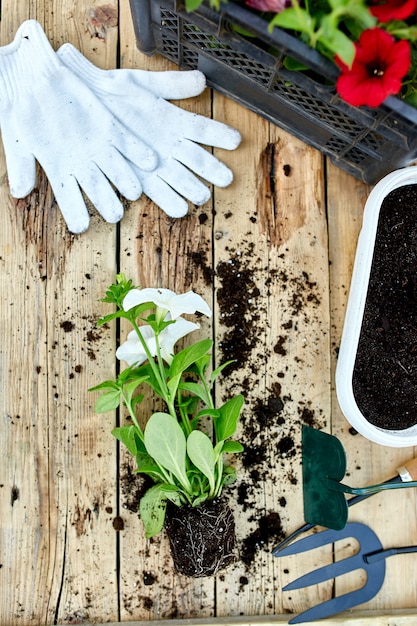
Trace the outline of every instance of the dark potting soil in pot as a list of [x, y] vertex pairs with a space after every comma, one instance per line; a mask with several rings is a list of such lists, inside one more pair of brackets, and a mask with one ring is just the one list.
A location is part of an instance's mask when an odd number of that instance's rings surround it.
[[228, 504], [222, 499], [207, 501], [198, 507], [187, 506], [179, 508], [174, 505], [168, 505], [165, 527], [169, 538], [172, 555], [176, 571], [187, 576], [194, 577], [212, 576], [235, 560], [234, 552], [235, 544], [235, 526], [233, 514]]
[[389, 430], [403, 430], [417, 423], [417, 185], [407, 185], [392, 191], [383, 201], [380, 212], [372, 265], [363, 320], [353, 373], [353, 389], [356, 402], [364, 417], [375, 426]]

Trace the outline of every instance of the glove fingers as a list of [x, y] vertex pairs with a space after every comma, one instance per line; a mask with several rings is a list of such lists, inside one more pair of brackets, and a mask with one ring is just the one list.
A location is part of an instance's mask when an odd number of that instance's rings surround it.
[[115, 128], [114, 131], [112, 143], [125, 158], [131, 161], [141, 169], [145, 171], [152, 171], [157, 166], [158, 160], [154, 150], [147, 145], [140, 139], [131, 132], [126, 133], [123, 126], [120, 124], [120, 129]]
[[75, 234], [79, 234], [87, 230], [90, 220], [83, 196], [76, 180], [73, 175], [61, 180], [55, 185], [50, 181], [59, 208], [67, 225], [69, 231]]
[[64, 43], [57, 52], [58, 56], [64, 64], [86, 82], [95, 81], [100, 81], [101, 87], [110, 93], [121, 94], [131, 94], [136, 87], [144, 88], [150, 91], [156, 96], [166, 99], [181, 99], [196, 96], [202, 93], [206, 86], [206, 80], [204, 74], [198, 70], [184, 71], [161, 71], [157, 72], [134, 69], [100, 70], [89, 61], [72, 44]]
[[162, 71], [158, 72], [139, 70], [121, 70], [128, 73], [127, 77], [133, 86], [137, 85], [150, 91], [156, 96], [167, 100], [174, 99], [182, 99], [197, 96], [203, 92], [206, 86], [206, 80], [204, 74], [198, 70], [184, 71]]
[[36, 161], [33, 155], [29, 154], [25, 155], [20, 154], [17, 152], [11, 153], [5, 146], [6, 156], [6, 162], [9, 185], [11, 195], [15, 198], [23, 198], [33, 191], [36, 185]]
[[231, 170], [204, 148], [185, 139], [184, 141], [178, 142], [172, 153], [172, 157], [176, 159], [200, 176], [209, 182], [219, 187], [226, 187], [233, 181], [233, 174]]
[[145, 176], [143, 182], [143, 190], [146, 195], [170, 217], [175, 218], [180, 218], [187, 214], [188, 210], [188, 204], [176, 191], [155, 174], [153, 173]]
[[237, 148], [241, 141], [241, 135], [237, 130], [221, 122], [199, 115], [183, 111], [184, 115], [183, 126], [184, 132], [184, 136], [189, 139], [198, 143], [210, 146], [217, 147], [229, 150], [233, 150]]
[[180, 163], [170, 158], [165, 164], [157, 169], [157, 175], [176, 191], [196, 205], [200, 206], [206, 203], [210, 198], [210, 190], [196, 176]]
[[123, 216], [124, 211], [122, 204], [113, 190], [108, 180], [99, 168], [93, 164], [90, 164], [81, 174], [77, 176], [78, 182], [80, 186], [84, 191], [92, 203], [105, 220], [110, 223], [117, 223]]
[[138, 199], [142, 192], [142, 186], [138, 178], [135, 174], [132, 168], [123, 156], [115, 149], [100, 155], [96, 160], [97, 165], [123, 196], [127, 199], [132, 201]]

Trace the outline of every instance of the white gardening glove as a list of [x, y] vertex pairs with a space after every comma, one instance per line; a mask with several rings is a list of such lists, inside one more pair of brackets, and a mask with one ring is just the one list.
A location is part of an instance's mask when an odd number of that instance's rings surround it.
[[175, 99], [197, 95], [205, 88], [204, 76], [199, 71], [185, 72], [150, 72], [126, 69], [106, 70], [98, 69], [70, 44], [64, 44], [58, 51], [58, 56], [69, 69], [82, 79], [118, 120], [135, 133], [157, 153], [158, 165], [151, 173], [134, 170], [141, 181], [144, 193], [166, 212], [170, 217], [180, 217], [186, 214], [188, 209], [187, 199], [194, 204], [201, 205], [210, 199], [210, 190], [196, 175], [217, 186], [224, 187], [232, 182], [233, 174], [227, 167], [199, 144], [232, 150], [239, 145], [241, 138], [237, 130], [206, 117], [185, 111], [165, 100], [165, 98]]
[[157, 162], [154, 152], [115, 118], [86, 85], [61, 62], [49, 43], [39, 23], [31, 19], [20, 26], [12, 43], [0, 48], [0, 111], [1, 127], [11, 194], [21, 199], [31, 192], [36, 184], [36, 159], [43, 168], [50, 182], [58, 204], [70, 231], [76, 234], [85, 231], [89, 224], [89, 216], [80, 187], [107, 222], [115, 223], [123, 216], [123, 207], [109, 181], [129, 200], [137, 199], [143, 190], [135, 171], [154, 169]]

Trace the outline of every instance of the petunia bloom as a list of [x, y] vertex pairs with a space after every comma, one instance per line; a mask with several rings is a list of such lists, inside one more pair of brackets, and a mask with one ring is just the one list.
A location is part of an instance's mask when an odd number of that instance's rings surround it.
[[373, 16], [377, 18], [379, 22], [386, 23], [395, 20], [404, 20], [411, 16], [417, 7], [417, 0], [384, 0], [386, 1], [373, 0], [373, 5], [369, 9]]
[[[159, 341], [161, 356], [168, 364], [171, 364], [174, 352], [174, 346], [177, 341], [191, 332], [200, 328], [199, 324], [194, 323], [179, 317], [159, 334]], [[122, 344], [116, 351], [116, 357], [120, 360], [127, 362], [130, 367], [134, 365], [139, 366], [148, 359], [146, 352], [135, 330], [128, 334], [127, 341]], [[156, 338], [152, 328], [146, 325], [139, 328], [140, 333], [152, 357], [157, 356]]]
[[166, 313], [170, 314], [172, 319], [176, 319], [183, 314], [193, 314], [197, 311], [209, 317], [211, 316], [211, 311], [208, 305], [202, 297], [191, 290], [183, 294], [177, 294], [169, 289], [159, 288], [145, 288], [143, 289], [133, 289], [126, 294], [123, 303], [123, 307], [126, 312], [135, 306], [148, 302], [152, 303], [164, 313], [162, 316], [164, 318]]
[[245, 3], [248, 6], [254, 9], [264, 12], [268, 12], [279, 13], [292, 5], [291, 0], [246, 0]]
[[337, 91], [343, 100], [354, 106], [361, 106], [378, 107], [388, 96], [400, 92], [402, 80], [409, 70], [411, 62], [410, 42], [404, 40], [396, 42], [392, 36], [382, 29], [376, 27], [364, 31], [361, 35], [359, 41], [355, 43], [356, 51], [353, 63], [349, 69], [337, 56], [336, 61], [343, 71], [336, 83]]

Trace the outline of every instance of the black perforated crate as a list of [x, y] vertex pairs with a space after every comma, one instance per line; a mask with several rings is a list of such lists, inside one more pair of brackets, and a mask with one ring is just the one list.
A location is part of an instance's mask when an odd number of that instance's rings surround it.
[[[318, 149], [330, 158], [333, 164], [372, 185], [389, 172], [409, 164], [417, 158], [417, 110], [394, 97], [389, 97], [379, 108], [353, 107], [341, 100], [336, 93], [334, 83], [339, 72], [332, 63], [289, 34], [276, 28], [270, 34], [267, 22], [241, 5], [230, 2], [223, 5], [220, 14], [204, 5], [192, 13], [186, 13], [183, 6], [178, 0], [130, 0], [138, 48], [148, 55], [159, 53], [176, 63], [182, 69], [199, 69], [206, 75], [208, 84], [213, 88], [238, 102]], [[310, 68], [309, 72], [288, 71], [283, 65], [285, 55], [297, 59]], [[254, 34], [253, 38], [240, 36], [233, 30], [234, 24]]]

